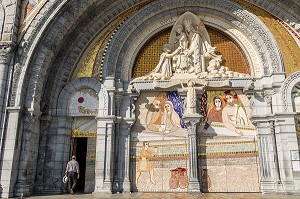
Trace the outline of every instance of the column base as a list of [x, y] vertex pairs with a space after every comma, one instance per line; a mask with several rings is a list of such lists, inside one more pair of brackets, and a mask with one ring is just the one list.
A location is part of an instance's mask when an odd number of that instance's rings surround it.
[[112, 191], [112, 182], [103, 182], [103, 185], [100, 187], [95, 187], [95, 189], [93, 193], [93, 194], [102, 193], [110, 193], [111, 195]]
[[201, 193], [199, 181], [197, 180], [192, 180], [190, 181], [189, 182], [188, 191], [191, 193]]
[[124, 180], [122, 190], [123, 191], [119, 190], [123, 193], [130, 193], [131, 191], [131, 182], [128, 180]]
[[272, 193], [285, 194], [289, 194], [295, 192], [295, 186], [293, 181], [262, 181], [261, 183], [261, 187], [262, 193]]
[[30, 196], [30, 194], [29, 185], [25, 185], [20, 183], [16, 183], [15, 190], [15, 196], [18, 197], [26, 197]]
[[0, 186], [0, 198], [9, 198], [14, 197], [14, 187], [9, 187], [1, 185]]
[[39, 194], [43, 194], [44, 190], [44, 184], [42, 183], [36, 183], [34, 187], [34, 194], [41, 195]]

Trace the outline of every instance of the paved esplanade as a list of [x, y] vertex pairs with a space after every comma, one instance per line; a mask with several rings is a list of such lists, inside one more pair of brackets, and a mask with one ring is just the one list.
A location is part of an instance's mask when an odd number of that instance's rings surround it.
[[106, 199], [114, 198], [127, 199], [134, 199], [132, 198], [141, 199], [194, 199], [198, 198], [209, 199], [299, 199], [300, 195], [286, 195], [272, 194], [250, 193], [211, 193], [199, 194], [177, 193], [124, 193], [122, 194], [76, 194], [72, 195], [68, 194], [61, 195], [45, 196], [34, 196], [26, 198], [27, 199], [80, 199], [91, 199], [95, 198]]

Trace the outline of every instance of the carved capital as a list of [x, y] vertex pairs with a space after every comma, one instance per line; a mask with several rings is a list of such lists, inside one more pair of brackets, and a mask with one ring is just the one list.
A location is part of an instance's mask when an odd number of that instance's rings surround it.
[[15, 49], [15, 44], [11, 43], [0, 43], [0, 64], [5, 64], [9, 63]]
[[269, 107], [270, 106], [272, 105], [272, 95], [275, 93], [271, 92], [273, 93], [269, 93], [265, 92], [263, 95], [264, 99]]
[[136, 102], [138, 98], [138, 95], [132, 95], [130, 96], [131, 98], [130, 102], [131, 104], [130, 103], [131, 109], [131, 113], [134, 114], [135, 114], [136, 110]]
[[189, 136], [194, 135], [196, 135], [197, 125], [200, 121], [201, 117], [202, 116], [198, 114], [194, 114], [192, 115], [185, 115], [183, 119], [185, 124], [186, 124], [187, 127], [189, 132]]
[[133, 127], [135, 122], [136, 122], [136, 119], [134, 118], [123, 118], [123, 119], [126, 123], [128, 130], [130, 131], [132, 127]]

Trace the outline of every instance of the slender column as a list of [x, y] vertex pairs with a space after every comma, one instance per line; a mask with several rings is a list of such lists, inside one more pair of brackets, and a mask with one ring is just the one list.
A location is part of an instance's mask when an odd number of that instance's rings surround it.
[[184, 121], [188, 128], [189, 144], [189, 192], [193, 192], [200, 193], [200, 183], [198, 175], [198, 168], [197, 161], [198, 163], [197, 156], [197, 139], [196, 135], [197, 129], [197, 124], [199, 123], [201, 116], [197, 114], [192, 114], [194, 115], [185, 115], [184, 117]]
[[[7, 102], [9, 89], [10, 87], [10, 81], [12, 70], [12, 64], [10, 64], [13, 57], [14, 49], [15, 49], [14, 45], [8, 43], [6, 44], [0, 44], [0, 125], [1, 123], [0, 129], [2, 133], [4, 130], [5, 121], [5, 110]], [[1, 142], [2, 140], [2, 134], [1, 135]], [[2, 145], [2, 141], [0, 144]]]
[[122, 162], [121, 155], [123, 150], [124, 152], [123, 146], [122, 127], [121, 121], [122, 121], [121, 113], [120, 109], [122, 101], [122, 93], [118, 93], [116, 94], [114, 100], [115, 98], [114, 104], [115, 102], [115, 109], [116, 107], [114, 114], [116, 115], [114, 139], [114, 149], [115, 153], [114, 160], [114, 177], [113, 188], [113, 192], [118, 192], [123, 188], [119, 187], [122, 185], [122, 176], [120, 172], [121, 169], [123, 165], [122, 166]]
[[120, 162], [125, 166], [121, 167], [123, 170], [122, 175], [123, 173], [123, 183], [122, 190], [119, 191], [126, 192], [130, 192], [131, 190], [130, 171], [130, 147], [131, 139], [130, 141], [131, 135], [130, 130], [135, 120], [134, 118], [125, 118], [123, 119], [127, 122], [123, 124], [122, 133], [122, 138], [124, 149], [124, 155], [122, 156], [123, 160], [121, 161]]
[[101, 117], [97, 117], [96, 119], [98, 120], [97, 125], [97, 136], [96, 145], [95, 180], [95, 189], [94, 193], [98, 193], [102, 192], [111, 193], [112, 184], [113, 180], [113, 154], [114, 152], [112, 146], [112, 139], [115, 116], [105, 116]]
[[7, 114], [6, 107], [8, 105], [8, 101], [10, 88], [11, 79], [13, 71], [13, 64], [11, 64], [13, 57], [15, 46], [13, 43], [1, 43], [0, 46], [0, 147], [1, 155], [0, 160], [2, 157], [2, 152], [5, 134], [5, 127], [7, 118]]

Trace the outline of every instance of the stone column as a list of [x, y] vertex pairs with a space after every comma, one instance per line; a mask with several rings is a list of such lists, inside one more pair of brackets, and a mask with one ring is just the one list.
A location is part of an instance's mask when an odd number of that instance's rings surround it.
[[11, 69], [13, 64], [11, 64], [11, 60], [12, 60], [15, 47], [12, 44], [8, 43], [3, 43], [1, 44], [0, 45], [0, 133], [1, 131], [0, 140], [0, 149], [2, 149], [4, 133], [5, 129], [6, 118], [6, 111], [5, 111], [7, 104], [9, 94], [11, 77], [11, 73], [13, 72]]
[[197, 166], [198, 161], [197, 142], [197, 125], [200, 121], [201, 115], [197, 114], [194, 114], [190, 115], [185, 115], [183, 119], [188, 128], [189, 146], [189, 188], [188, 186], [189, 192], [197, 193], [201, 193], [200, 187], [200, 183], [198, 173], [198, 164]]
[[117, 192], [121, 190], [120, 186], [122, 181], [122, 175], [121, 177], [120, 172], [122, 165], [121, 158], [120, 156], [122, 151], [124, 151], [123, 145], [122, 128], [122, 124], [121, 109], [120, 111], [122, 100], [122, 93], [116, 93], [115, 96], [115, 107], [116, 109], [114, 113], [115, 113], [116, 117], [115, 125], [114, 142], [114, 149], [115, 153], [114, 160], [114, 177], [113, 192]]
[[[17, 177], [17, 171], [19, 159], [21, 142], [21, 133], [18, 133], [19, 118], [22, 113], [20, 107], [7, 107], [8, 114], [7, 119], [8, 117], [7, 124], [7, 132], [5, 137], [5, 141], [1, 152], [2, 154], [2, 160], [1, 165], [3, 165], [1, 169], [1, 177], [0, 181], [2, 188], [1, 198], [6, 198], [14, 196], [14, 192], [15, 184]], [[3, 166], [5, 162], [5, 167]]]
[[274, 116], [275, 117], [274, 128], [275, 141], [277, 151], [278, 171], [280, 182], [281, 183], [277, 183], [277, 188], [276, 192], [283, 193], [299, 193], [298, 184], [294, 181], [295, 177], [299, 175], [299, 171], [297, 167], [293, 166], [292, 162], [297, 163], [295, 162], [300, 162], [299, 160], [292, 159], [294, 153], [299, 153], [299, 148], [297, 138], [295, 120], [295, 113], [290, 113], [283, 112], [279, 113], [275, 113]]
[[95, 171], [95, 188], [94, 193], [111, 193], [112, 189], [113, 177], [113, 162], [114, 158], [113, 143], [114, 124], [116, 117], [114, 116], [96, 116], [97, 122], [97, 129], [96, 148]]
[[125, 123], [122, 124], [121, 138], [120, 147], [121, 149], [119, 153], [120, 158], [119, 159], [119, 166], [120, 164], [119, 170], [120, 176], [123, 180], [119, 186], [120, 190], [118, 191], [123, 192], [130, 192], [131, 190], [130, 170], [130, 149], [131, 135], [130, 130], [135, 120], [134, 118], [124, 118]]

